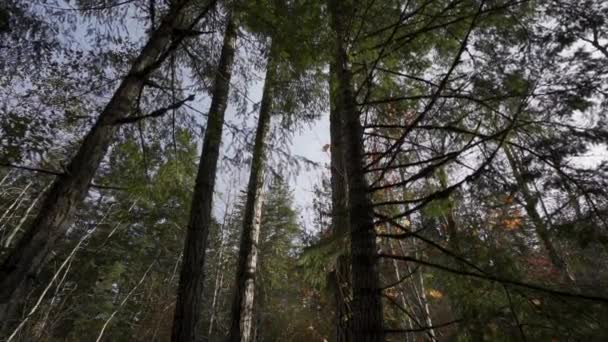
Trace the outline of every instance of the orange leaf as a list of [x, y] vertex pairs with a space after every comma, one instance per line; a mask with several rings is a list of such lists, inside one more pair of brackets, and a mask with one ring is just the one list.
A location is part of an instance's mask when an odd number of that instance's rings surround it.
[[443, 297], [443, 293], [441, 291], [434, 289], [430, 289], [428, 292], [429, 296], [436, 299], [441, 299]]
[[513, 218], [509, 219], [505, 219], [503, 222], [504, 225], [507, 230], [515, 230], [521, 227], [521, 218]]

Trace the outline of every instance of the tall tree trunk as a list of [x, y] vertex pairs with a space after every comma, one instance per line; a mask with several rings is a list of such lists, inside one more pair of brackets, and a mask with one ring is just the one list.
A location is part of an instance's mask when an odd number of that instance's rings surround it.
[[[339, 115], [343, 112], [337, 110], [337, 106], [339, 101], [338, 97], [335, 64], [330, 64], [330, 136], [331, 170], [332, 208], [332, 230], [340, 239], [344, 239], [348, 234], [347, 195], [343, 148], [342, 144], [343, 136], [342, 128], [343, 124], [343, 118]], [[335, 270], [330, 274], [331, 287], [334, 291], [333, 295], [336, 312], [334, 325], [336, 330], [335, 334], [337, 342], [348, 342], [352, 340], [351, 333], [349, 325], [350, 321], [350, 310], [348, 306], [348, 302], [350, 290], [350, 275], [347, 255], [339, 255], [336, 261]]]
[[190, 220], [188, 225], [176, 304], [172, 334], [172, 342], [188, 342], [196, 340], [197, 330], [200, 314], [200, 305], [204, 281], [205, 251], [207, 244], [209, 229], [212, 223], [212, 201], [224, 122], [224, 117], [228, 99], [231, 75], [234, 58], [237, 33], [237, 27], [231, 14], [226, 27], [221, 55], [214, 84], [212, 100], [208, 116], [207, 127], [203, 144], [191, 207]]
[[351, 327], [352, 317], [350, 306], [351, 297], [350, 266], [348, 255], [341, 254], [337, 257], [335, 269], [332, 273], [333, 278], [332, 280], [335, 293], [334, 292], [334, 297], [336, 309], [335, 319], [336, 337], [336, 342], [348, 342], [352, 341], [352, 331]]
[[[70, 219], [75, 209], [84, 199], [97, 169], [112, 141], [117, 128], [116, 121], [126, 117], [133, 109], [137, 98], [149, 75], [159, 67], [185, 37], [186, 33], [175, 34], [195, 25], [187, 24], [183, 14], [189, 8], [190, 0], [178, 0], [173, 2], [161, 24], [152, 34], [111, 99], [101, 113], [96, 122], [84, 139], [79, 149], [68, 165], [65, 173], [57, 177], [42, 203], [38, 214], [29, 228], [21, 238], [0, 267], [0, 311], [11, 300], [20, 300], [13, 297], [17, 289], [27, 286], [25, 280], [34, 278], [59, 240], [64, 236]], [[210, 10], [217, 0], [211, 0], [205, 11]], [[203, 12], [197, 19], [202, 18]]]
[[260, 232], [263, 187], [266, 156], [266, 146], [265, 142], [270, 126], [273, 96], [273, 92], [276, 64], [275, 65], [276, 44], [271, 45], [267, 64], [265, 81], [256, 133], [247, 192], [239, 254], [239, 259], [237, 267], [236, 286], [232, 307], [231, 318], [231, 328], [229, 334], [228, 341], [235, 342], [249, 342], [254, 340], [254, 311], [255, 283], [258, 255], [258, 243]]
[[373, 210], [369, 192], [369, 188], [363, 168], [364, 158], [363, 131], [353, 89], [352, 76], [349, 66], [349, 60], [346, 48], [347, 38], [346, 25], [352, 10], [343, 1], [335, 0], [328, 0], [330, 9], [332, 29], [334, 30], [336, 42], [334, 60], [336, 68], [338, 96], [339, 102], [336, 107], [344, 121], [343, 132], [344, 152], [348, 194], [348, 206], [351, 246], [352, 278], [353, 297], [352, 306], [352, 326], [353, 341], [375, 342], [385, 340], [381, 294], [379, 284], [377, 249], [373, 218]]
[[524, 208], [528, 216], [532, 222], [546, 252], [554, 267], [560, 271], [562, 276], [565, 281], [570, 282], [574, 281], [573, 277], [570, 273], [567, 264], [560, 254], [551, 240], [549, 231], [547, 225], [537, 211], [536, 206], [538, 199], [534, 196], [522, 174], [522, 166], [518, 161], [511, 150], [508, 146], [504, 146], [504, 151], [518, 186], [519, 191], [523, 197], [524, 203]]

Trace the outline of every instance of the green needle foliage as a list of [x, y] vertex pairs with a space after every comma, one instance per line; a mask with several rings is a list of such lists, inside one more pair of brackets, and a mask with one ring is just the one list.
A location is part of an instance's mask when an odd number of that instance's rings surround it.
[[[608, 339], [608, 137], [608, 8], [603, 0], [239, 0], [127, 0], [4, 0], [0, 5], [0, 341], [179, 341], [187, 336], [198, 341], [226, 341], [231, 332], [234, 296], [243, 279], [255, 279], [253, 311], [247, 314], [253, 333], [247, 341], [602, 341]], [[254, 163], [262, 206], [259, 229], [257, 248], [257, 269], [237, 273], [249, 171]], [[257, 146], [255, 128], [262, 106], [267, 114]], [[228, 17], [235, 21], [224, 52], [221, 58]], [[210, 141], [212, 151], [200, 157], [204, 141]], [[200, 225], [189, 225], [191, 217], [205, 216]], [[208, 111], [215, 96], [214, 114]]]

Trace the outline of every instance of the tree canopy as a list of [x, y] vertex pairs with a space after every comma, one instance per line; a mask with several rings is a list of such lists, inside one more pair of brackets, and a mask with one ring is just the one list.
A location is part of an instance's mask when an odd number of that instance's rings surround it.
[[608, 7], [606, 1], [526, 0], [6, 0], [0, 4], [0, 341], [355, 341], [600, 341], [608, 338], [608, 269]]

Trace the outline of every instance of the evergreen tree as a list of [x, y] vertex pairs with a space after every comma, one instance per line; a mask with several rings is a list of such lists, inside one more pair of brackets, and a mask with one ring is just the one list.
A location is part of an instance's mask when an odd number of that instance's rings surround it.
[[[46, 1], [7, 0], [0, 4], [0, 333], [6, 341], [421, 341], [493, 341], [606, 340], [608, 211], [607, 129], [605, 125], [608, 21], [604, 1], [430, 0], [305, 0], [207, 1], [104, 0]], [[320, 149], [328, 160], [309, 160], [293, 151], [292, 139], [302, 133], [307, 140], [300, 150]], [[295, 178], [304, 167], [319, 171], [312, 193]], [[308, 124], [318, 121], [328, 132], [311, 131]]]
[[196, 339], [199, 320], [201, 298], [204, 282], [205, 251], [207, 246], [208, 235], [212, 222], [211, 215], [216, 174], [225, 115], [236, 46], [237, 33], [238, 27], [231, 12], [227, 16], [222, 51], [217, 70], [213, 91], [212, 99], [194, 190], [191, 208], [190, 219], [188, 226], [180, 275], [172, 338], [173, 341], [190, 341]]

